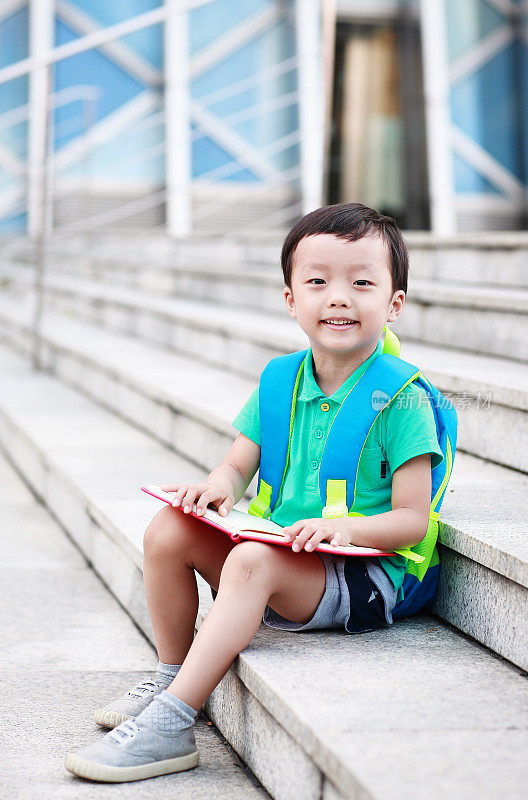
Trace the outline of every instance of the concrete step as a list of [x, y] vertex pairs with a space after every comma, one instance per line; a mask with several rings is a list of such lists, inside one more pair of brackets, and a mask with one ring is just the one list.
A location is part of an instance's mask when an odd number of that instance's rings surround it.
[[439, 236], [426, 232], [404, 232], [410, 253], [411, 273], [414, 277], [429, 280], [451, 281], [457, 284], [464, 283], [480, 286], [520, 288], [528, 288], [528, 235], [527, 231], [511, 232], [492, 232], [463, 233], [450, 236]]
[[[93, 722], [94, 709], [113, 700], [141, 680], [154, 677], [158, 659], [156, 651], [118, 602], [92, 571], [87, 556], [40, 504], [5, 459], [0, 456], [0, 501], [2, 508], [2, 561], [0, 569], [1, 601], [3, 612], [3, 640], [0, 680], [4, 688], [2, 714], [2, 796], [14, 800], [31, 798], [73, 800], [85, 797], [91, 800], [108, 797], [108, 786], [82, 781], [65, 771], [64, 756], [101, 738], [106, 732]], [[203, 712], [196, 721], [196, 736], [201, 758], [198, 766], [190, 771], [155, 779], [156, 799], [168, 800], [176, 795], [183, 800], [199, 797], [213, 797], [222, 800], [264, 800], [269, 797]], [[145, 785], [127, 783], [121, 791], [128, 798], [144, 797]], [[121, 556], [121, 562], [129, 570], [127, 559]]]
[[[236, 434], [231, 422], [255, 386], [253, 382], [123, 335], [47, 315], [43, 360], [45, 368], [64, 382], [81, 390], [93, 399], [177, 452], [207, 473], [222, 461]], [[528, 668], [528, 656], [525, 643], [528, 638], [528, 616], [525, 611], [528, 600], [528, 554], [524, 508], [528, 487], [528, 478], [522, 474], [457, 451], [451, 481], [442, 508], [440, 539], [444, 544], [444, 570], [435, 610], [443, 618], [520, 666]], [[29, 345], [27, 334], [13, 335], [13, 342], [24, 351]], [[248, 487], [248, 497], [257, 493], [256, 476]]]
[[[406, 340], [484, 355], [503, 357], [524, 363], [528, 362], [528, 288], [514, 288], [479, 286], [444, 280], [425, 280], [411, 276], [409, 283], [404, 313], [393, 327], [398, 336]], [[112, 293], [117, 286], [136, 291], [143, 300], [145, 293], [189, 299], [193, 303], [212, 302], [245, 310], [254, 310], [287, 316], [283, 295], [283, 281], [280, 269], [265, 269], [256, 265], [247, 268], [197, 264], [190, 266], [170, 267], [166, 264], [125, 266], [115, 264], [102, 269], [92, 268], [82, 270], [70, 260], [61, 267], [55, 263], [46, 280], [48, 298], [51, 304], [70, 308], [79, 302], [85, 302], [87, 293], [94, 303], [112, 303]], [[13, 288], [34, 285], [33, 268], [19, 263], [4, 263], [0, 269], [0, 281], [10, 281]]]
[[[206, 232], [198, 231], [188, 239], [174, 240], [157, 231], [129, 233], [126, 237], [101, 233], [51, 238], [47, 247], [51, 260], [68, 268], [93, 270], [93, 274], [128, 272], [132, 276], [148, 268], [172, 269], [196, 264], [229, 266], [244, 270], [253, 265], [263, 265], [274, 272], [280, 271], [280, 251], [288, 229], [245, 233], [241, 228], [237, 233], [220, 236], [208, 236]], [[528, 288], [528, 233], [524, 231], [514, 232], [495, 232], [461, 233], [450, 236], [438, 236], [429, 232], [405, 231], [404, 236], [410, 252], [410, 273], [412, 278], [491, 287]], [[21, 237], [5, 238], [4, 256], [34, 262], [35, 248], [30, 241]]]
[[[257, 238], [252, 234], [245, 237], [241, 235], [209, 236], [201, 232], [194, 233], [192, 238], [175, 240], [154, 229], [146, 234], [140, 231], [135, 234], [131, 232], [126, 235], [106, 235], [99, 231], [94, 235], [73, 235], [66, 238], [53, 238], [47, 242], [46, 250], [49, 260], [62, 269], [70, 270], [73, 266], [81, 274], [103, 274], [107, 271], [137, 272], [146, 267], [177, 267], [199, 262], [224, 266], [256, 264], [269, 266], [278, 264], [283, 237], [276, 232], [260, 233]], [[0, 237], [3, 260], [11, 260], [22, 263], [34, 264], [36, 260], [36, 248], [34, 243], [23, 237]]]
[[[305, 348], [309, 343], [303, 332], [289, 316], [280, 318], [251, 310], [229, 308], [221, 304], [153, 296], [133, 290], [116, 287], [101, 288], [93, 283], [77, 280], [74, 287], [48, 294], [46, 316], [52, 318], [53, 312], [135, 336], [197, 359], [205, 364], [221, 367], [235, 375], [256, 381], [264, 367], [273, 356]], [[459, 447], [467, 453], [528, 473], [528, 365], [508, 359], [480, 355], [403, 340], [401, 357], [419, 367], [423, 372], [455, 405], [459, 418]], [[4, 334], [13, 340], [15, 330], [25, 331], [32, 316], [32, 301], [28, 294], [11, 296], [7, 290], [0, 295], [0, 323], [5, 327]]]
[[[298, 636], [261, 627], [208, 700], [204, 710], [275, 800], [362, 798], [366, 800], [408, 800], [410, 775], [415, 795], [430, 800], [524, 798], [528, 777], [528, 685], [527, 674], [431, 615], [418, 615], [386, 629], [353, 636], [340, 631], [316, 631]], [[10, 351], [0, 347], [2, 390], [0, 397], [0, 443], [33, 491], [47, 506], [140, 629], [153, 641], [142, 585], [142, 533], [160, 504], [138, 491], [143, 482], [163, 483], [181, 476], [194, 481], [203, 472], [131, 426], [48, 375], [35, 372]], [[199, 627], [211, 604], [211, 595], [198, 575], [200, 594]], [[102, 657], [92, 638], [91, 657]]]

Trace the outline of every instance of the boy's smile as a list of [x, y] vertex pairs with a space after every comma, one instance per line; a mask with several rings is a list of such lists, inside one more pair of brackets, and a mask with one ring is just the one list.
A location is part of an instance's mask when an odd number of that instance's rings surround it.
[[318, 234], [301, 238], [293, 255], [291, 289], [285, 287], [284, 292], [287, 309], [310, 339], [318, 383], [322, 387], [337, 384], [331, 393], [374, 352], [386, 322], [394, 321], [402, 311], [405, 297], [403, 290], [392, 292], [392, 279], [389, 246], [379, 235], [367, 236], [352, 242], [330, 234]]

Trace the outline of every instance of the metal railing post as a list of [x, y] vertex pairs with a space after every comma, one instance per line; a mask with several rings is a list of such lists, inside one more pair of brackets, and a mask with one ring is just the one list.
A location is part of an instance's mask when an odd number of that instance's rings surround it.
[[167, 231], [171, 237], [186, 237], [191, 231], [191, 196], [190, 192], [191, 176], [190, 99], [188, 12], [178, 0], [165, 0], [167, 15], [164, 24], [165, 129], [166, 147], [165, 162], [166, 184], [166, 217]]
[[303, 215], [321, 206], [323, 199], [323, 171], [325, 140], [324, 133], [325, 99], [323, 91], [321, 19], [321, 0], [295, 0], [295, 18], [296, 44], [298, 56], [298, 76], [301, 161], [301, 186]]
[[431, 232], [441, 235], [453, 234], [456, 230], [456, 215], [454, 199], [454, 170], [451, 143], [451, 127], [449, 105], [449, 89], [447, 31], [444, 0], [420, 0], [420, 15], [423, 62], [428, 174], [430, 204]]
[[[41, 369], [41, 324], [43, 305], [44, 277], [46, 253], [46, 241], [51, 221], [49, 213], [48, 179], [50, 91], [51, 65], [41, 64], [32, 69], [29, 77], [28, 208], [28, 229], [29, 235], [35, 246], [36, 265], [35, 280], [32, 362], [35, 369]], [[29, 36], [31, 57], [39, 59], [53, 46], [53, 0], [30, 0], [29, 10], [30, 16]]]

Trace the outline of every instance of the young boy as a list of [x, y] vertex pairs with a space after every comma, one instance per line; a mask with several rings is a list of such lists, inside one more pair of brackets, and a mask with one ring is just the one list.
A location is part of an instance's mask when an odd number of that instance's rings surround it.
[[[356, 633], [390, 625], [406, 569], [405, 557], [347, 557], [311, 551], [322, 541], [392, 550], [418, 544], [427, 532], [431, 495], [431, 466], [442, 460], [432, 409], [421, 386], [411, 383], [401, 391], [402, 402], [393, 402], [378, 415], [369, 432], [358, 469], [353, 510], [363, 515], [324, 519], [318, 488], [318, 470], [329, 427], [346, 394], [383, 349], [380, 338], [385, 325], [401, 315], [407, 290], [408, 250], [394, 220], [360, 204], [340, 204], [321, 208], [303, 217], [287, 236], [282, 249], [285, 306], [309, 338], [310, 347], [301, 372], [292, 431], [290, 458], [279, 500], [270, 518], [284, 526], [292, 548], [247, 540], [236, 545], [188, 513], [195, 503], [198, 516], [211, 504], [225, 516], [242, 497], [260, 464], [259, 394], [257, 388], [232, 423], [240, 432], [222, 464], [199, 485], [174, 484], [161, 487], [174, 494], [173, 506], [183, 506], [184, 514], [167, 505], [154, 516], [144, 537], [144, 584], [159, 657], [156, 681], [144, 680], [121, 698], [95, 713], [95, 720], [104, 727], [117, 726], [100, 741], [66, 757], [65, 767], [79, 776], [102, 781], [129, 781], [192, 768], [199, 762], [193, 729], [197, 713], [237, 656], [251, 642], [262, 621], [270, 627], [293, 631], [334, 628]], [[198, 598], [195, 569], [217, 593], [212, 607], [193, 640]]]

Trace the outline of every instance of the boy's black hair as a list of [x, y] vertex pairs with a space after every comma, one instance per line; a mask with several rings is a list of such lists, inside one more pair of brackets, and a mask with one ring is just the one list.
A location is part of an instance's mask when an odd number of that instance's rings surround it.
[[320, 234], [331, 234], [352, 242], [369, 235], [380, 235], [388, 245], [390, 254], [392, 281], [392, 294], [400, 289], [407, 293], [408, 268], [408, 252], [406, 244], [395, 220], [391, 217], [382, 214], [371, 208], [359, 203], [341, 203], [321, 207], [303, 216], [287, 235], [282, 248], [281, 261], [285, 285], [291, 289], [291, 279], [293, 254], [300, 240], [308, 236]]

